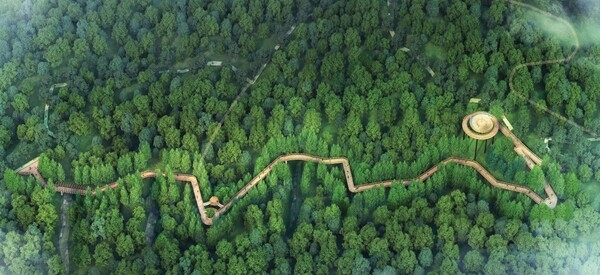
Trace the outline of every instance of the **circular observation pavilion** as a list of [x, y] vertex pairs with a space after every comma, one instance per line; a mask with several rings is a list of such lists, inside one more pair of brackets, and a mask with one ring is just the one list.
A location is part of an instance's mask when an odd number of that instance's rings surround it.
[[498, 119], [494, 116], [487, 112], [479, 111], [480, 112], [475, 112], [465, 116], [462, 123], [462, 127], [465, 134], [477, 140], [486, 140], [494, 137], [497, 133], [500, 127]]
[[203, 203], [205, 204], [202, 205], [206, 206], [210, 206], [215, 207], [222, 208], [223, 206], [220, 202], [218, 197], [214, 196], [210, 197], [209, 201]]

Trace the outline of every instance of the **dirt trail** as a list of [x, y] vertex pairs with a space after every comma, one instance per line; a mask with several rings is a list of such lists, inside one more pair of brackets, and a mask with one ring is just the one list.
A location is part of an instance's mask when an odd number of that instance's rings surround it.
[[289, 170], [296, 170], [292, 174], [292, 186], [290, 191], [291, 193], [289, 207], [289, 225], [287, 229], [289, 230], [293, 228], [298, 218], [299, 211], [303, 202], [303, 197], [301, 194], [299, 186], [300, 186], [302, 175], [304, 168], [302, 165], [297, 165], [294, 168]]
[[150, 212], [148, 216], [145, 229], [146, 243], [148, 247], [152, 246], [154, 238], [155, 237], [154, 230], [157, 219], [156, 215], [154, 213]]
[[61, 205], [61, 225], [59, 241], [59, 248], [66, 274], [71, 274], [69, 269], [70, 265], [69, 258], [69, 251], [68, 247], [69, 247], [70, 226], [68, 218], [68, 214], [67, 212], [69, 208], [72, 201], [71, 197], [71, 195], [63, 196], [63, 201]]

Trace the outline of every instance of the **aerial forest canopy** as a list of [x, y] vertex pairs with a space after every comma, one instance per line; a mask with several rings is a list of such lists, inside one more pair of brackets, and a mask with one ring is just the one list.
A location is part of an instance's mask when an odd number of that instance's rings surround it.
[[[0, 274], [253, 274], [257, 273], [422, 274], [484, 273], [489, 274], [599, 274], [600, 266], [600, 144], [600, 114], [596, 108], [600, 97], [600, 2], [589, 0], [567, 1], [533, 0], [387, 0], [312, 1], [272, 0], [186, 0], [164, 1], [136, 0], [27, 0], [0, 2]], [[351, 193], [346, 186], [345, 166], [298, 161], [280, 162], [241, 199], [235, 195], [278, 156], [301, 152], [325, 158], [347, 158], [356, 184], [414, 178], [448, 158], [474, 159], [497, 179], [526, 187], [541, 195], [548, 181], [559, 198], [555, 208], [536, 203], [524, 194], [493, 187], [471, 167], [453, 163], [443, 164], [427, 180]], [[510, 120], [512, 133], [544, 160], [530, 170], [511, 139], [500, 134], [484, 143], [463, 135], [461, 119], [477, 110]], [[175, 178], [184, 174], [196, 178], [204, 201], [215, 204], [232, 200], [231, 208], [205, 226], [196, 207], [193, 186]], [[65, 184], [94, 195], [59, 194]], [[18, 167], [26, 167], [33, 176], [23, 176]], [[154, 177], [142, 177], [141, 171], [155, 171]], [[116, 188], [96, 189], [114, 181]]]

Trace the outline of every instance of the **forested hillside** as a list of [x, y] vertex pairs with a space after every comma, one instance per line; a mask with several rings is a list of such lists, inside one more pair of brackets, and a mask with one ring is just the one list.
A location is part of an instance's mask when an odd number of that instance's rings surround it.
[[[532, 273], [597, 274], [600, 270], [600, 203], [595, 196], [600, 189], [600, 145], [593, 140], [600, 131], [597, 106], [600, 95], [600, 37], [587, 33], [600, 23], [593, 15], [600, 5], [591, 1], [527, 1], [532, 5], [573, 23], [577, 40], [560, 21], [553, 22], [542, 12], [504, 0], [317, 1], [263, 0], [205, 1], [94, 0], [90, 1], [28, 0], [0, 2], [0, 157], [0, 273], [17, 274], [105, 274], [275, 273], [407, 274], [444, 273], [528, 274]], [[300, 152], [326, 157], [347, 157], [356, 183], [413, 178], [447, 157], [474, 157], [497, 178], [542, 192], [544, 179], [551, 183], [560, 201], [555, 209], [534, 203], [524, 195], [492, 187], [468, 167], [448, 164], [426, 182], [375, 189], [353, 195], [346, 189], [342, 167], [300, 162], [277, 166], [270, 175], [210, 226], [202, 225], [190, 185], [174, 180], [173, 173], [193, 174], [198, 180], [205, 201], [214, 195], [227, 202], [253, 177], [279, 155]], [[543, 158], [543, 166], [529, 171], [508, 138], [500, 135], [483, 146], [464, 136], [460, 124], [464, 116], [478, 109], [509, 118], [517, 136]], [[54, 190], [54, 183], [67, 183], [92, 189], [116, 181], [120, 186], [92, 196], [72, 196], [70, 205]], [[49, 182], [46, 189], [33, 177], [21, 177], [14, 170], [39, 155], [39, 173]], [[156, 170], [167, 174], [142, 181], [139, 171]], [[512, 69], [526, 63], [567, 58], [571, 59], [547, 64]]]

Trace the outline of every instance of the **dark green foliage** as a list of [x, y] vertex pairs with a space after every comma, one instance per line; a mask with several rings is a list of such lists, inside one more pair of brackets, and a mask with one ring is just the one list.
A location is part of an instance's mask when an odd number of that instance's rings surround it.
[[[119, 188], [76, 200], [69, 210], [71, 273], [173, 274], [250, 273], [403, 273], [591, 273], [598, 271], [598, 252], [592, 244], [599, 225], [596, 199], [588, 189], [600, 179], [600, 150], [579, 131], [528, 105], [508, 87], [508, 78], [515, 64], [562, 58], [571, 53], [570, 45], [544, 33], [535, 13], [505, 1], [389, 1], [314, 1], [108, 1], [93, 3], [57, 1], [0, 5], [5, 23], [0, 28], [0, 150], [0, 273], [64, 273], [55, 245], [60, 213], [53, 185], [68, 181], [94, 188], [118, 179]], [[465, 113], [488, 108], [498, 117], [505, 113], [515, 126], [514, 132], [537, 153], [546, 154], [543, 167], [528, 171], [509, 140], [499, 137], [478, 160], [501, 180], [518, 182], [541, 194], [546, 179], [556, 191], [560, 204], [554, 209], [534, 204], [526, 197], [490, 187], [473, 170], [456, 165], [442, 166], [436, 175], [424, 183], [395, 183], [390, 189], [377, 188], [357, 195], [347, 191], [341, 167], [304, 163], [300, 174], [284, 164], [208, 228], [200, 223], [191, 187], [175, 180], [172, 173], [191, 173], [198, 178], [204, 200], [215, 194], [223, 203], [231, 199], [240, 187], [280, 154], [299, 152], [349, 158], [356, 184], [393, 179], [411, 179], [448, 156], [472, 158], [473, 144], [461, 138], [460, 121]], [[598, 133], [597, 105], [600, 89], [600, 78], [596, 72], [600, 49], [582, 37], [582, 47], [570, 63], [528, 67], [517, 70], [513, 82], [518, 93]], [[44, 190], [32, 177], [24, 178], [5, 166], [16, 167], [40, 153], [39, 169], [50, 187]], [[564, 3], [570, 21], [589, 22], [584, 10]], [[168, 175], [142, 181], [136, 172], [157, 168]], [[44, 103], [49, 105], [49, 125], [57, 138], [49, 138], [42, 119]], [[559, 7], [533, 1], [541, 10], [559, 11]], [[211, 60], [223, 60], [223, 67], [205, 66]], [[539, 139], [552, 136], [548, 152]], [[471, 97], [481, 98], [479, 105], [467, 104]], [[265, 62], [261, 77], [252, 80]], [[255, 83], [240, 94], [248, 80]], [[63, 81], [69, 86], [48, 88]]]

